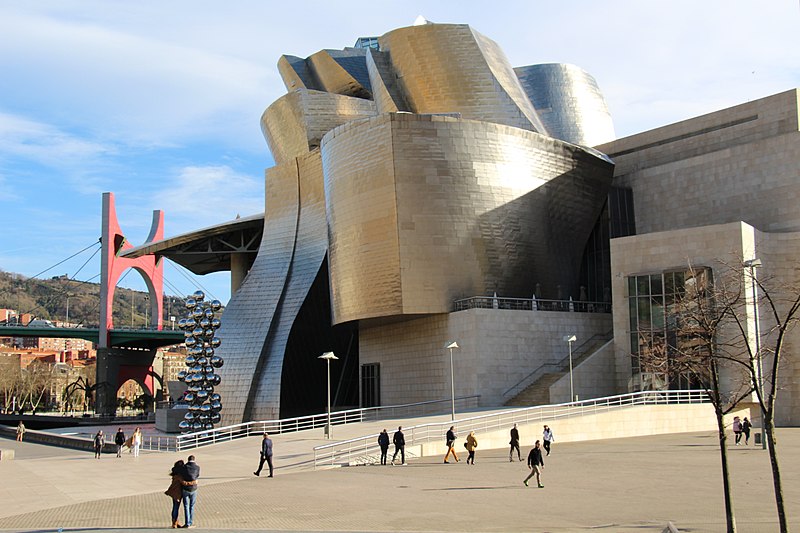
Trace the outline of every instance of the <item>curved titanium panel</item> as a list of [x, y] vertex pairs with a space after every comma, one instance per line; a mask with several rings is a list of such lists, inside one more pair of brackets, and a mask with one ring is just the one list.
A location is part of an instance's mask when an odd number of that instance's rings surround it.
[[520, 67], [514, 69], [521, 82], [524, 89], [550, 135], [559, 139], [575, 144], [587, 146], [595, 146], [613, 140], [615, 136], [612, 119], [603, 96], [594, 78], [579, 67], [567, 64], [542, 64]]
[[290, 161], [295, 157], [305, 154], [319, 146], [322, 137], [330, 130], [349, 121], [375, 115], [375, 105], [373, 101], [313, 90], [299, 89], [280, 98], [268, 107], [261, 117], [262, 132], [277, 164], [281, 164]]
[[509, 125], [532, 131], [545, 131], [503, 52], [494, 42], [474, 31], [468, 25], [429, 24], [396, 29], [379, 38], [381, 49], [389, 52], [397, 80], [412, 111], [418, 113], [459, 113], [466, 118]]
[[[261, 420], [276, 419], [280, 417], [280, 404], [283, 368], [287, 343], [295, 320], [323, 263], [328, 246], [322, 168], [319, 149], [297, 160], [297, 172], [300, 209], [294, 250], [288, 277], [281, 296], [278, 311], [272, 321], [261, 360], [255, 372], [248, 408], [244, 411], [245, 420]], [[307, 355], [316, 358], [319, 353]]]
[[225, 366], [219, 370], [223, 378], [218, 390], [224, 399], [222, 415], [224, 425], [243, 422], [245, 412], [249, 405], [257, 367], [263, 364], [262, 359], [268, 332], [271, 328], [283, 294], [295, 246], [300, 208], [296, 163], [292, 162], [267, 170], [264, 231], [258, 255], [240, 289], [234, 293], [225, 310], [225, 317], [218, 335], [223, 341], [217, 353], [225, 359]]
[[380, 52], [374, 49], [369, 49], [366, 62], [373, 94], [373, 99], [375, 102], [377, 113], [384, 113], [402, 111], [409, 111], [409, 108], [396, 81], [396, 77], [391, 66], [389, 54], [385, 52]]
[[578, 272], [582, 250], [604, 203], [613, 172], [613, 164], [593, 153], [544, 135], [497, 124], [435, 116], [388, 114], [338, 128], [323, 138], [322, 153], [328, 211], [332, 303], [335, 323], [386, 316], [449, 312], [454, 299], [476, 294], [532, 294], [537, 283], [541, 284], [543, 298], [555, 298], [560, 288], [563, 297], [578, 296]]
[[362, 49], [351, 49], [345, 51], [325, 50], [320, 51], [310, 56], [307, 61], [324, 91], [337, 94], [361, 98], [370, 99], [371, 95], [365, 60], [366, 51]]
[[303, 88], [312, 89], [319, 89], [313, 78], [312, 74], [305, 59], [294, 56], [282, 55], [278, 62], [278, 69], [285, 86], [288, 92]]

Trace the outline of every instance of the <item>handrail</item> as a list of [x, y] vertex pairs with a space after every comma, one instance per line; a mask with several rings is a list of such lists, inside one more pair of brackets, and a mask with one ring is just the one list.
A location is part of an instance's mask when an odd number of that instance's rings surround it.
[[[569, 355], [557, 361], [548, 361], [542, 364], [524, 377], [502, 394], [502, 398], [509, 398], [514, 396], [539, 379], [540, 376], [536, 376], [536, 380], [531, 378], [546, 367], [554, 368], [558, 371], [563, 371], [564, 365], [569, 361]], [[614, 330], [602, 334], [595, 334], [577, 348], [573, 349], [573, 359], [576, 360], [580, 355], [580, 350], [585, 346], [600, 340], [605, 340], [607, 341], [594, 352], [601, 350], [611, 342], [614, 338], [606, 339]], [[510, 393], [519, 387], [519, 391], [510, 394]]]
[[454, 312], [470, 309], [493, 309], [537, 311], [579, 312], [592, 313], [611, 313], [611, 303], [607, 302], [567, 300], [556, 300], [533, 298], [513, 298], [493, 296], [474, 296], [454, 301], [453, 308]]
[[[202, 431], [185, 434], [169, 438], [175, 439], [175, 447], [177, 451], [218, 443], [265, 433], [278, 434], [324, 427], [327, 423], [327, 413], [276, 420], [253, 421]], [[382, 418], [414, 415], [433, 414], [426, 409], [443, 404], [449, 408], [450, 398], [441, 400], [433, 400], [408, 404], [362, 408], [331, 412], [331, 425], [339, 425], [378, 420]], [[476, 407], [480, 394], [454, 398], [463, 408]]]
[[[456, 421], [434, 422], [405, 428], [405, 439], [408, 446], [442, 439], [449, 426], [456, 426], [456, 432], [499, 430], [515, 423], [523, 424], [546, 421], [575, 416], [581, 416], [636, 405], [706, 403], [710, 400], [704, 390], [669, 390], [665, 391], [644, 391], [582, 401], [513, 409], [491, 414], [472, 417]], [[378, 433], [314, 447], [314, 467], [329, 466], [359, 462], [366, 464], [376, 461], [375, 456], [378, 450], [377, 439]]]

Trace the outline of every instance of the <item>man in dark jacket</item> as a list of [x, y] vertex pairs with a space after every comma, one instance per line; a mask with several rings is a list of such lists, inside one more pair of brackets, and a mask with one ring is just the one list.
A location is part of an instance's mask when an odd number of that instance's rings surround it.
[[119, 427], [114, 440], [116, 447], [116, 457], [121, 459], [121, 451], [126, 439], [121, 427]]
[[525, 486], [528, 486], [528, 480], [535, 475], [537, 480], [537, 484], [539, 488], [543, 488], [541, 481], [541, 471], [544, 467], [542, 453], [539, 440], [536, 440], [534, 447], [530, 452], [527, 459], [528, 466], [531, 471], [529, 475], [523, 482]]
[[398, 452], [401, 454], [401, 464], [405, 465], [404, 449], [405, 443], [404, 435], [402, 431], [402, 427], [398, 425], [398, 430], [394, 433], [393, 438], [393, 442], [395, 446], [395, 450], [391, 464], [394, 465], [396, 456], [397, 456]]
[[390, 443], [388, 433], [386, 429], [382, 429], [384, 430], [379, 434], [378, 439], [378, 443], [381, 450], [381, 464], [386, 466], [388, 449]]
[[197, 485], [200, 472], [200, 467], [196, 464], [194, 455], [190, 455], [182, 470], [182, 498], [184, 507], [185, 521], [184, 528], [194, 528], [193, 520], [198, 486]]
[[510, 441], [509, 462], [513, 461], [513, 453], [515, 448], [517, 453], [519, 461], [522, 461], [519, 443], [520, 438], [516, 422], [510, 432]]
[[254, 473], [254, 475], [259, 476], [265, 461], [268, 463], [269, 469], [269, 477], [273, 478], [273, 464], [272, 460], [273, 452], [273, 444], [266, 431], [263, 435], [260, 456], [260, 460], [258, 468]]

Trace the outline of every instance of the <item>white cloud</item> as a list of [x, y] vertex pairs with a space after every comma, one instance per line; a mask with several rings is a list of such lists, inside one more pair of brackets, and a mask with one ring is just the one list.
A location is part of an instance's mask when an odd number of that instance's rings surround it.
[[237, 215], [246, 216], [264, 212], [264, 180], [237, 172], [225, 165], [220, 166], [193, 166], [182, 168], [165, 184], [161, 192], [155, 194], [152, 203], [165, 211], [165, 215], [168, 219], [170, 235], [198, 229], [222, 222], [235, 219]]

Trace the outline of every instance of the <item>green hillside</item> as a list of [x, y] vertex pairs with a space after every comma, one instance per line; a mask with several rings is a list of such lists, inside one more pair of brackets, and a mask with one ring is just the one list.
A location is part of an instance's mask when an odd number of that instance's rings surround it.
[[[0, 270], [0, 308], [16, 310], [20, 313], [31, 313], [38, 318], [62, 321], [67, 321], [67, 304], [69, 308], [69, 322], [81, 324], [89, 327], [98, 325], [100, 284], [71, 280], [64, 276], [59, 276], [48, 279], [31, 279], [18, 274], [8, 273]], [[146, 323], [152, 325], [146, 293], [117, 287], [114, 294], [113, 313], [114, 325], [120, 327], [144, 327]], [[183, 299], [166, 295], [164, 303], [165, 315], [165, 326], [169, 320], [168, 312], [179, 318], [184, 314]]]

